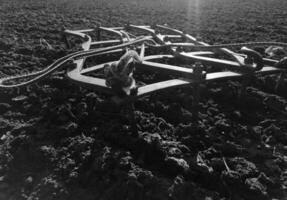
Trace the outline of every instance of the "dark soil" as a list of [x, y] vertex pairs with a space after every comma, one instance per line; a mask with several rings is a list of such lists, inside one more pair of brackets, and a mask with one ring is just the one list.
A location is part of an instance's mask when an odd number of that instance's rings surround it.
[[[142, 99], [136, 102], [136, 117], [139, 135], [133, 138], [127, 119], [109, 102], [108, 97], [73, 84], [65, 78], [65, 71], [59, 71], [45, 80], [21, 90], [16, 89], [0, 90], [0, 199], [27, 199], [31, 200], [74, 199], [88, 200], [93, 199], [109, 200], [116, 199], [170, 199], [174, 200], [185, 199], [205, 200], [228, 199], [240, 200], [247, 199], [287, 199], [287, 116], [279, 112], [287, 109], [287, 81], [283, 82], [278, 91], [273, 90], [278, 76], [259, 77], [250, 81], [244, 98], [239, 97], [241, 82], [218, 82], [201, 87], [201, 97], [199, 122], [192, 121], [192, 87], [158, 93]], [[65, 27], [73, 30], [91, 28], [100, 23], [105, 26], [118, 26], [128, 22], [135, 24], [167, 24], [197, 36], [209, 43], [225, 43], [249, 41], [274, 41], [287, 42], [286, 12], [287, 1], [283, 0], [122, 0], [36, 0], [0, 0], [0, 76], [19, 74], [39, 70], [70, 52], [61, 40], [61, 32]], [[40, 44], [41, 37], [46, 40], [53, 48]], [[157, 80], [155, 75], [152, 80]]]

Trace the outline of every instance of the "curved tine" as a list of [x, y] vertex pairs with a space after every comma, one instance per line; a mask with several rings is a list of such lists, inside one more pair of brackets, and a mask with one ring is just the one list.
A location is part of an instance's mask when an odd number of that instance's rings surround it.
[[77, 31], [68, 30], [65, 30], [64, 33], [65, 34], [79, 37], [84, 38], [88, 35], [85, 34]]
[[185, 33], [182, 31], [168, 27], [169, 26], [157, 25], [155, 26], [163, 30], [169, 31], [169, 32], [181, 35], [182, 37], [199, 45], [208, 45], [208, 44], [203, 42], [199, 42], [196, 38], [190, 35]]
[[91, 45], [92, 39], [89, 35], [85, 35], [85, 38], [87, 38], [87, 41], [83, 42], [81, 46], [83, 50], [89, 50]]
[[169, 58], [175, 58], [175, 56], [174, 55], [170, 55], [166, 54], [167, 55], [154, 55], [146, 56], [142, 59], [146, 61], [158, 59]]
[[92, 32], [96, 29], [85, 29], [81, 30], [77, 30], [77, 32], [84, 33]]
[[181, 34], [179, 35], [184, 35], [184, 33], [182, 31], [168, 27], [169, 26], [159, 25], [155, 25], [156, 27], [161, 29], [164, 30], [168, 31], [172, 33]]
[[162, 25], [156, 25], [156, 27], [161, 29], [164, 30], [168, 31], [174, 34], [178, 34], [185, 39], [189, 41], [191, 41], [198, 45], [208, 45], [207, 43], [196, 41], [198, 40], [194, 37], [188, 34], [187, 34], [184, 32], [170, 27]]
[[242, 47], [240, 51], [241, 52], [247, 55], [246, 61], [247, 60], [251, 60], [251, 62], [253, 58], [255, 65], [254, 70], [257, 71], [261, 70], [263, 68], [264, 64], [263, 59], [261, 55], [261, 54], [256, 51], [253, 50], [246, 47]]
[[127, 41], [131, 41], [131, 39], [127, 32], [126, 32], [122, 30], [120, 31], [122, 34], [122, 36], [125, 36], [127, 40]]
[[[90, 36], [84, 33], [79, 32], [81, 31], [76, 31], [66, 30], [64, 32], [65, 35], [70, 35], [74, 36], [79, 37], [86, 40], [87, 41], [84, 41], [81, 45], [81, 46], [83, 50], [87, 50], [90, 49], [91, 44], [92, 40]], [[66, 39], [67, 41], [67, 38]]]
[[123, 39], [123, 36], [121, 32], [120, 31], [105, 27], [99, 27], [100, 30], [108, 32], [112, 34], [114, 34], [118, 36], [122, 39]]
[[155, 30], [151, 29], [147, 27], [133, 25], [129, 24], [128, 27], [130, 29], [140, 30], [151, 34], [154, 35], [155, 35]]
[[[145, 43], [147, 46], [156, 47], [162, 47], [162, 45], [159, 45], [154, 39], [150, 39], [145, 42]], [[154, 44], [150, 44], [147, 42], [150, 42]]]
[[138, 37], [137, 36], [128, 32], [126, 32], [128, 35], [134, 38]]
[[[83, 50], [88, 50], [90, 49], [92, 40], [90, 36], [86, 35], [87, 41], [83, 42], [81, 46]], [[86, 58], [81, 58], [83, 59], [75, 60], [74, 59], [74, 63], [76, 64], [76, 70], [81, 71], [82, 69]]]

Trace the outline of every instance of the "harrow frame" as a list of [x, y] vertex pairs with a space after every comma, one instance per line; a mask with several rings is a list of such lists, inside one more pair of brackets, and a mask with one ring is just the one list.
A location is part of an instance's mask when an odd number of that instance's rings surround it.
[[[130, 116], [131, 122], [135, 129], [135, 121], [133, 113], [133, 102], [137, 99], [150, 94], [156, 92], [170, 88], [175, 88], [189, 85], [193, 85], [193, 94], [194, 98], [193, 105], [193, 114], [195, 121], [197, 118], [197, 113], [199, 97], [198, 85], [212, 81], [225, 80], [229, 80], [237, 78], [242, 78], [246, 79], [251, 76], [258, 75], [264, 75], [281, 73], [278, 85], [283, 81], [286, 70], [277, 66], [279, 61], [266, 58], [263, 57], [253, 50], [246, 47], [242, 48], [239, 54], [225, 47], [269, 45], [275, 45], [287, 47], [286, 43], [265, 43], [250, 43], [227, 45], [210, 45], [198, 40], [192, 36], [182, 31], [165, 26], [160, 25], [148, 26], [139, 26], [128, 24], [123, 27], [103, 27], [99, 25], [94, 29], [78, 30], [65, 30], [63, 33], [63, 39], [69, 49], [72, 45], [68, 37], [76, 37], [82, 40], [81, 46], [82, 51], [76, 52], [59, 59], [45, 69], [31, 74], [0, 79], [0, 88], [22, 87], [44, 78], [49, 74], [65, 65], [68, 61], [73, 61], [75, 68], [67, 72], [67, 77], [75, 83], [110, 95], [114, 95], [112, 89], [106, 86], [105, 79], [96, 77], [89, 76], [89, 74], [103, 70], [104, 65], [112, 63], [113, 61], [98, 64], [88, 68], [84, 68], [85, 62], [88, 57], [94, 57], [109, 54], [118, 54], [123, 52], [128, 48], [132, 47], [140, 50], [140, 55], [143, 61], [136, 67], [140, 69], [149, 70], [178, 76], [178, 78], [163, 81], [142, 86], [138, 88], [138, 94], [135, 96], [129, 96], [123, 99], [117, 99], [115, 102], [120, 105], [125, 104], [129, 104], [131, 109]], [[185, 67], [157, 62], [156, 61], [163, 59], [178, 59], [186, 63], [192, 64], [196, 62], [199, 62], [205, 65], [223, 67], [229, 71], [223, 71], [208, 73], [203, 70], [196, 71], [191, 67]], [[23, 78], [31, 78], [31, 80], [18, 84], [13, 85], [5, 84], [5, 81], [21, 79]], [[146, 55], [146, 49], [152, 49], [157, 52], [167, 52], [164, 54], [160, 54]], [[106, 33], [117, 37], [104, 41], [102, 35]], [[142, 33], [146, 35], [140, 38], [131, 33], [133, 31]], [[90, 34], [94, 32], [96, 36], [96, 41], [93, 40]], [[173, 40], [181, 40], [180, 44], [171, 41]], [[220, 54], [224, 59], [215, 56]], [[244, 83], [242, 88], [244, 91]]]
[[[210, 55], [214, 55], [215, 53], [211, 51], [195, 51], [191, 52], [179, 51], [174, 47], [170, 46], [169, 49], [170, 54], [160, 55], [162, 54], [145, 56], [143, 50], [142, 55], [143, 62], [136, 67], [140, 68], [149, 69], [153, 71], [159, 71], [171, 74], [179, 74], [184, 77], [160, 82], [143, 86], [138, 88], [138, 95], [128, 98], [134, 100], [141, 97], [160, 90], [192, 84], [199, 82], [203, 83], [212, 81], [230, 79], [242, 77], [247, 77], [251, 75], [265, 75], [285, 72], [285, 69], [277, 68], [273, 66], [279, 61], [270, 59], [262, 58], [265, 66], [258, 70], [252, 69], [244, 63], [245, 55], [236, 53], [226, 48], [220, 48], [219, 52], [230, 57], [234, 60], [224, 60], [210, 57]], [[207, 47], [210, 46], [206, 43], [198, 41], [190, 35], [178, 30], [170, 28], [166, 26], [156, 25], [157, 28], [171, 32], [174, 35], [163, 35], [156, 31], [150, 26], [137, 26], [128, 24], [126, 27], [116, 27], [110, 28], [98, 26], [94, 29], [74, 31], [66, 30], [64, 34], [67, 42], [67, 36], [73, 35], [87, 40], [81, 44], [84, 50], [88, 50], [94, 45], [113, 45], [124, 44], [137, 39], [135, 38], [130, 39], [128, 31], [132, 29], [145, 32], [149, 35], [146, 41], [150, 40], [149, 36], [162, 46], [172, 44], [166, 41], [166, 38], [183, 38], [189, 42], [193, 42], [193, 44]], [[115, 61], [104, 63], [85, 69], [82, 68], [86, 58], [74, 60], [76, 67], [67, 74], [70, 79], [78, 83], [109, 94], [114, 93], [105, 84], [105, 79], [86, 76], [86, 74], [102, 70], [105, 64], [109, 64]], [[194, 62], [198, 61], [208, 65], [225, 67], [231, 71], [196, 74], [193, 73], [193, 69], [178, 66], [159, 63], [153, 61], [153, 60], [162, 59], [165, 58], [176, 58], [190, 62]], [[96, 31], [97, 35], [97, 40], [101, 40], [101, 33], [105, 32], [112, 33], [120, 38], [116, 40], [111, 40], [92, 42], [91, 37], [85, 33]], [[123, 51], [126, 46], [124, 46], [117, 49], [106, 51], [97, 55], [117, 53]], [[66, 46], [69, 46], [68, 41]]]

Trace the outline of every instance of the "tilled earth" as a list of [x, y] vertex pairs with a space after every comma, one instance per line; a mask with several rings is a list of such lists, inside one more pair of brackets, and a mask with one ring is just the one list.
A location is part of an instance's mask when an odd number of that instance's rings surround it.
[[[287, 81], [283, 81], [278, 90], [274, 90], [278, 76], [258, 77], [250, 81], [245, 95], [240, 97], [241, 82], [220, 82], [202, 86], [199, 121], [192, 121], [192, 88], [164, 91], [139, 100], [135, 105], [139, 136], [133, 138], [126, 118], [105, 96], [73, 84], [65, 78], [65, 69], [55, 73], [45, 80], [23, 89], [0, 90], [0, 199], [103, 199], [171, 199], [175, 200], [184, 199], [208, 200], [215, 199], [287, 199], [287, 118], [285, 113], [287, 106]], [[64, 28], [75, 29], [93, 28], [98, 22], [105, 26], [118, 26], [127, 22], [138, 24], [166, 23], [176, 28], [182, 29], [211, 43], [224, 43], [250, 41], [274, 41], [287, 42], [286, 34], [287, 2], [283, 0], [251, 0], [247, 1], [227, 0], [120, 0], [83, 0], [79, 2], [75, 0], [21, 0], [0, 0], [0, 76], [26, 73], [42, 69], [55, 60], [69, 53], [61, 39], [61, 32]], [[163, 77], [158, 74], [146, 76], [139, 76], [140, 81], [155, 81]], [[50, 45], [41, 44], [44, 38]]]

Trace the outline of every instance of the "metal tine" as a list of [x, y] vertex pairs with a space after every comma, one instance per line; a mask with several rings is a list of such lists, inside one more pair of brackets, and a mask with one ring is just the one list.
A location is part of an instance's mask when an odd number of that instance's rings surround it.
[[120, 31], [118, 30], [123, 30], [125, 28], [123, 27], [108, 27], [111, 29], [116, 30]]
[[111, 34], [112, 34], [119, 36], [123, 41], [123, 36], [121, 32], [120, 31], [105, 27], [99, 27], [100, 30], [103, 31], [107, 32]]
[[83, 38], [85, 38], [87, 35], [78, 31], [66, 30], [65, 29], [64, 34], [76, 36]]
[[77, 30], [77, 32], [81, 33], [85, 33], [92, 32], [96, 29], [84, 29], [82, 30]]
[[[100, 35], [100, 32], [103, 31], [113, 34], [114, 34], [120, 37], [120, 39], [118, 40], [110, 40], [102, 41], [100, 40], [96, 42], [93, 42], [92, 45], [114, 45], [122, 43], [127, 41], [131, 41], [131, 39], [127, 33], [122, 30], [124, 28], [122, 27], [111, 28], [103, 27], [99, 27], [101, 26], [97, 27], [98, 31], [98, 34], [96, 35]], [[100, 39], [100, 37], [97, 38]]]
[[138, 26], [130, 24], [128, 24], [127, 28], [132, 29], [139, 30], [149, 33], [154, 36], [155, 34], [155, 30], [154, 30], [147, 26]]
[[104, 41], [99, 41], [93, 42], [90, 44], [94, 46], [99, 45], [117, 45], [123, 42], [121, 41], [123, 40], [108, 40]]

